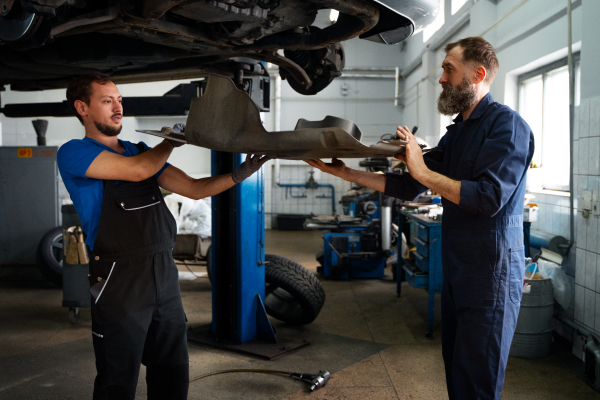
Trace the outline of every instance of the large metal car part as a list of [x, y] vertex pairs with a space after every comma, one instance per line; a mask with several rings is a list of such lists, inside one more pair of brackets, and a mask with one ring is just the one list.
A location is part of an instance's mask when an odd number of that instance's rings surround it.
[[[10, 84], [12, 90], [39, 90], [66, 87], [75, 76], [94, 71], [107, 72], [117, 84], [202, 77], [215, 72], [234, 77], [239, 65], [231, 58], [240, 57], [277, 64], [294, 89], [304, 94], [313, 94], [324, 88], [343, 69], [343, 53], [340, 42], [358, 36], [384, 43], [393, 43], [404, 39], [435, 16], [440, 0], [168, 0], [111, 0], [104, 2], [92, 2], [85, 0], [0, 0], [0, 86]], [[318, 11], [324, 9], [337, 9], [341, 15], [336, 23], [321, 29], [312, 26]], [[277, 50], [286, 50], [285, 56], [278, 54]]]
[[[179, 137], [181, 141], [218, 151], [267, 155], [273, 158], [288, 159], [343, 158], [392, 157], [397, 154], [404, 154], [406, 142], [399, 140], [381, 141], [369, 147], [360, 142], [362, 134], [359, 128], [351, 121], [330, 116], [321, 121], [308, 121], [300, 119], [294, 131], [267, 132], [260, 121], [259, 109], [246, 93], [238, 89], [229, 78], [212, 74], [208, 79], [206, 90], [203, 96], [193, 99], [186, 124], [185, 135]], [[141, 131], [163, 137], [168, 135], [168, 129], [163, 132]]]

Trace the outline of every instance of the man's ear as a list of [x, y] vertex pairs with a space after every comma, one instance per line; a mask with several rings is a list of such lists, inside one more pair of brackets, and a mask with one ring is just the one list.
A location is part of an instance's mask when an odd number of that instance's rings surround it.
[[81, 116], [87, 115], [87, 109], [88, 107], [86, 103], [80, 100], [75, 100], [74, 105], [74, 107], [77, 113]]
[[487, 75], [487, 73], [486, 69], [482, 66], [479, 66], [474, 69], [473, 74], [473, 83], [478, 84], [484, 81]]

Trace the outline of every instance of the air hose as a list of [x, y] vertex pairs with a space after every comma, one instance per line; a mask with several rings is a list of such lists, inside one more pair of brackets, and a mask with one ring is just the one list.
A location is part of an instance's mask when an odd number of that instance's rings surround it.
[[190, 383], [211, 376], [229, 373], [240, 373], [244, 372], [249, 373], [258, 373], [282, 375], [306, 382], [310, 384], [310, 392], [311, 392], [325, 386], [329, 380], [331, 375], [328, 371], [321, 371], [317, 374], [298, 373], [292, 372], [272, 370], [252, 369], [229, 369], [231, 370], [226, 370], [210, 373], [196, 377], [190, 380]]

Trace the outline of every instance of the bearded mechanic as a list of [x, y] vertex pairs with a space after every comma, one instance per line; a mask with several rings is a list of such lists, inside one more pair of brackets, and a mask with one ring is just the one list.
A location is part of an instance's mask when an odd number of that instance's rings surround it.
[[107, 74], [95, 73], [77, 78], [67, 89], [68, 102], [85, 128], [85, 138], [65, 143], [58, 152], [58, 164], [61, 175], [77, 211], [90, 249], [90, 273], [92, 300], [92, 333], [97, 373], [94, 384], [93, 399], [134, 399], [141, 362], [146, 366], [146, 377], [149, 399], [187, 399], [189, 381], [186, 322], [179, 289], [178, 272], [171, 255], [176, 237], [176, 224], [161, 195], [160, 188], [194, 199], [216, 195], [230, 188], [256, 172], [268, 158], [248, 155], [246, 161], [231, 174], [195, 180], [166, 162], [174, 148], [182, 144], [167, 139], [154, 148], [117, 139], [122, 127], [123, 111], [120, 92]]
[[470, 37], [445, 46], [446, 56], [442, 64], [443, 73], [439, 81], [443, 88], [438, 101], [438, 110], [445, 115], [458, 115], [435, 148], [424, 156], [415, 138], [406, 126], [396, 128], [398, 137], [408, 141], [406, 155], [397, 157], [407, 163], [409, 174], [378, 174], [350, 169], [337, 159], [330, 163], [308, 159], [308, 164], [323, 171], [401, 199], [412, 200], [428, 188], [440, 194], [444, 209], [442, 228], [442, 252], [443, 280], [441, 300], [442, 314], [442, 348], [449, 399], [500, 399], [509, 350], [516, 325], [522, 293], [524, 269], [524, 253], [522, 219], [526, 173], [534, 152], [533, 133], [524, 120], [510, 108], [495, 102], [489, 91], [499, 66], [493, 47], [481, 37]]

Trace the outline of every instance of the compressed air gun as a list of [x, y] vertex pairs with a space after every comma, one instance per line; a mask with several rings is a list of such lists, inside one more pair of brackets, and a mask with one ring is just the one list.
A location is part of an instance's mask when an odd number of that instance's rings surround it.
[[307, 382], [311, 385], [310, 390], [311, 392], [325, 386], [329, 380], [331, 375], [328, 371], [319, 371], [319, 373], [315, 375], [316, 374], [298, 373], [290, 373], [290, 377]]

